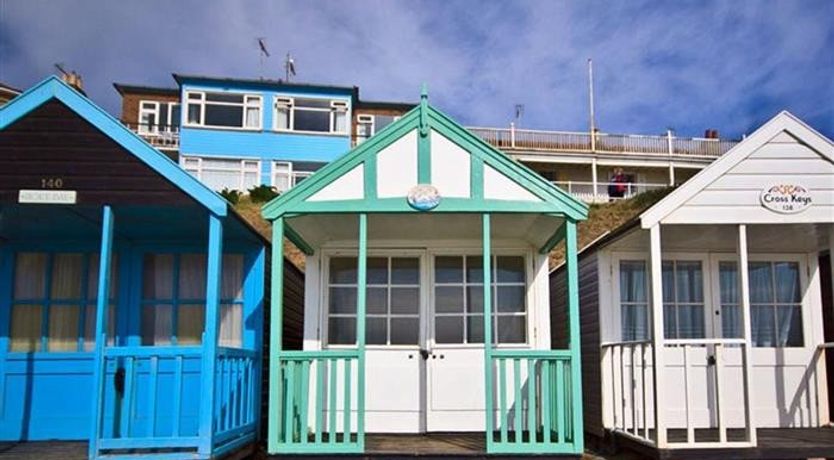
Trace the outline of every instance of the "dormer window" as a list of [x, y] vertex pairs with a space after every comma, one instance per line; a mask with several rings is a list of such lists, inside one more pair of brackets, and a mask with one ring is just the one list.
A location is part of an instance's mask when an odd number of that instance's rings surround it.
[[262, 98], [258, 95], [232, 93], [188, 91], [186, 95], [187, 113], [187, 125], [192, 126], [210, 127], [254, 130], [261, 129]]
[[276, 97], [274, 104], [274, 129], [281, 131], [290, 131], [337, 134], [349, 134], [349, 102], [345, 101], [316, 98], [304, 98]]

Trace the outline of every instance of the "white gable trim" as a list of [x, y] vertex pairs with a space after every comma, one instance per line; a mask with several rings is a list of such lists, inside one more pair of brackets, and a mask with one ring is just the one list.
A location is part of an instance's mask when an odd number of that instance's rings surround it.
[[646, 230], [657, 224], [708, 186], [746, 158], [752, 153], [785, 131], [820, 154], [824, 158], [834, 163], [834, 143], [787, 111], [782, 111], [729, 151], [640, 215], [641, 225]]

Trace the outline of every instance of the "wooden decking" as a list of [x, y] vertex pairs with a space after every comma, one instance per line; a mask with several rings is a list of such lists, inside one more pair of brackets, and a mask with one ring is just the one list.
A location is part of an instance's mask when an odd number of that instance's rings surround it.
[[[758, 445], [754, 448], [675, 449], [659, 450], [621, 435], [616, 435], [616, 445], [624, 450], [635, 452], [644, 458], [663, 460], [670, 459], [690, 460], [713, 459], [727, 460], [738, 459], [778, 459], [783, 460], [817, 458], [834, 458], [834, 428], [803, 428], [757, 429]], [[712, 433], [716, 430], [703, 430], [701, 434], [695, 437], [700, 441], [717, 441], [717, 432]], [[670, 430], [669, 437], [670, 441], [685, 441], [685, 432], [679, 433], [675, 430]], [[737, 435], [741, 435], [730, 430], [729, 436], [730, 440], [740, 440]]]

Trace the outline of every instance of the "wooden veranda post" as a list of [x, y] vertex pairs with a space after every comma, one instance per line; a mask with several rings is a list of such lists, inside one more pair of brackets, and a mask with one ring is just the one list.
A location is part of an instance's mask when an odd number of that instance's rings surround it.
[[[491, 223], [489, 214], [482, 214], [483, 271], [483, 300], [484, 322], [484, 345], [486, 416], [486, 435], [488, 450], [493, 443], [493, 434], [494, 428], [493, 424], [494, 412], [493, 403], [494, 399], [493, 388], [492, 351], [493, 346], [492, 331], [492, 302], [491, 275], [492, 271], [491, 264]], [[520, 432], [515, 434], [516, 438], [520, 436]]]
[[269, 342], [269, 394], [268, 423], [268, 450], [270, 454], [278, 453], [278, 448], [281, 419], [280, 402], [282, 395], [282, 386], [281, 367], [279, 359], [279, 355], [282, 349], [283, 305], [284, 257], [284, 217], [278, 217], [273, 221], [272, 230], [272, 244], [273, 250], [271, 261], [270, 337]]
[[664, 364], [663, 356], [664, 346], [664, 334], [662, 268], [660, 224], [656, 224], [650, 230], [650, 253], [652, 324], [652, 357], [654, 369], [653, 375], [654, 393], [654, 409], [656, 434], [656, 446], [661, 449], [666, 448], [667, 440], [663, 408], [665, 407], [663, 374]]
[[575, 452], [581, 454], [584, 449], [584, 433], [582, 403], [581, 358], [581, 345], [579, 299], [577, 233], [577, 225], [575, 221], [568, 219], [565, 223], [566, 259], [567, 281], [567, 300], [569, 316], [569, 327], [570, 335], [569, 348], [571, 359], [571, 403], [573, 446]]
[[[367, 252], [367, 214], [361, 213], [359, 217], [358, 279], [357, 306], [357, 334], [358, 362], [357, 387], [358, 391], [357, 398], [357, 442], [360, 453], [364, 451], [365, 373], [366, 319]], [[350, 437], [350, 432], [346, 430], [344, 436]]]
[[748, 251], [746, 225], [738, 225], [738, 244], [737, 249], [738, 255], [739, 295], [739, 299], [742, 311], [743, 336], [744, 340], [743, 371], [744, 398], [747, 435], [747, 439], [754, 447], [757, 443], [752, 396], [752, 362], [751, 357], [752, 353], [751, 340], [752, 329], [750, 299], [748, 255]]
[[199, 431], [200, 441], [198, 453], [207, 458], [211, 455], [214, 439], [214, 425], [213, 421], [214, 405], [216, 397], [214, 384], [217, 365], [217, 349], [219, 322], [219, 312], [222, 269], [223, 239], [222, 219], [214, 214], [209, 214], [209, 223], [208, 252], [207, 262], [205, 328], [202, 345], [201, 383]]
[[103, 207], [103, 216], [99, 262], [97, 297], [96, 301], [97, 307], [95, 325], [95, 365], [93, 379], [95, 391], [93, 399], [92, 425], [88, 451], [90, 459], [98, 456], [98, 443], [101, 436], [104, 403], [103, 396], [105, 367], [104, 362], [104, 349], [107, 339], [106, 335], [110, 293], [110, 281], [113, 237], [114, 217], [111, 206], [107, 205]]

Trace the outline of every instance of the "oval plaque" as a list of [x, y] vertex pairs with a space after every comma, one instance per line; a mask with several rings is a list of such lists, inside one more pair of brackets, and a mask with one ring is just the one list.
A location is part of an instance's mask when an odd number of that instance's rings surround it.
[[808, 189], [802, 185], [787, 183], [778, 183], [765, 187], [762, 191], [760, 195], [761, 204], [766, 208], [779, 213], [788, 214], [800, 213], [812, 205], [812, 197]]
[[441, 199], [438, 189], [432, 185], [428, 184], [418, 184], [410, 189], [407, 196], [407, 203], [413, 208], [420, 211], [428, 211], [438, 206], [441, 200]]

